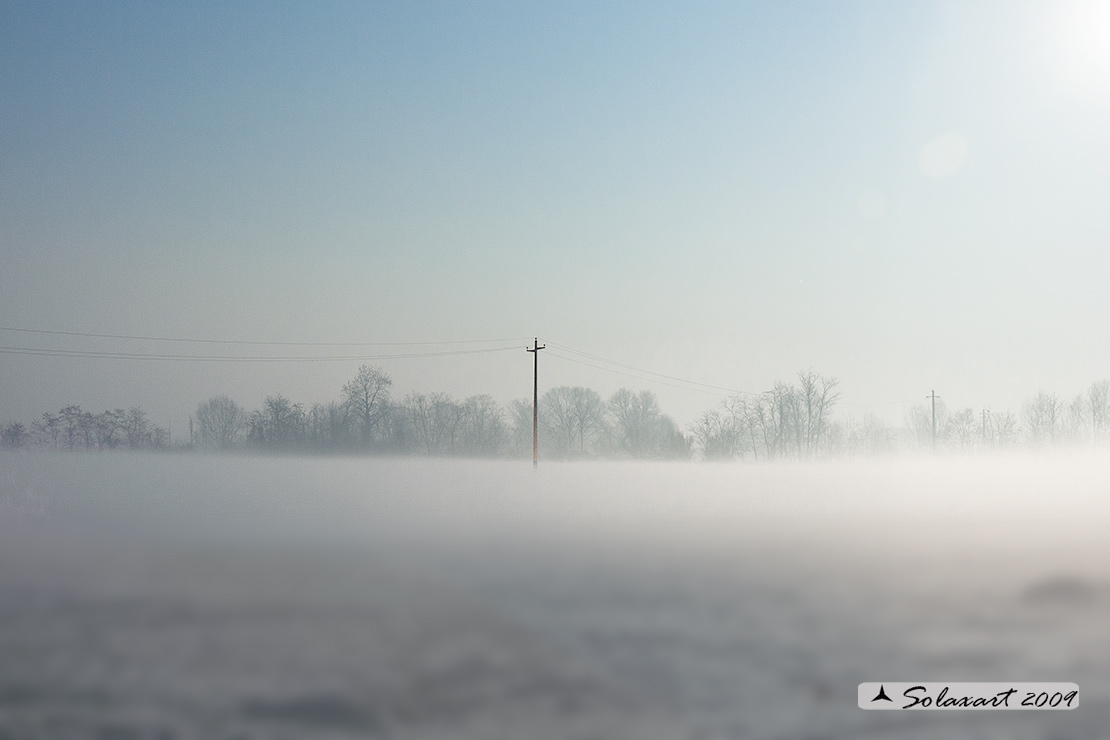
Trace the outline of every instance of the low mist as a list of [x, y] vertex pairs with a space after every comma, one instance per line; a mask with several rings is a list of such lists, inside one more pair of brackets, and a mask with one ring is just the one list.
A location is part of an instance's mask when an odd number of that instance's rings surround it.
[[[1110, 573], [1104, 541], [1110, 473], [1103, 457], [1072, 455], [748, 464], [628, 463], [526, 463], [491, 461], [12, 454], [0, 457], [0, 608], [5, 627], [0, 645], [0, 728], [16, 736], [72, 736], [117, 730], [135, 737], [282, 736], [343, 737], [810, 737], [935, 737], [979, 737], [987, 729], [1022, 737], [1087, 737], [1110, 720], [1110, 687], [1100, 666], [1110, 650], [1102, 626], [1110, 612]], [[855, 705], [856, 684], [873, 680], [1072, 681], [1082, 686], [1083, 706], [1074, 712], [920, 715], [861, 712]]]

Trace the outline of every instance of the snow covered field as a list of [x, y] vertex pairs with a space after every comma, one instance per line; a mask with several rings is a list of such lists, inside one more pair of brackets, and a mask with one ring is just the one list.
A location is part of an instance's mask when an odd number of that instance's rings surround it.
[[[1041, 740], [1110, 739], [1110, 461], [1084, 456], [1032, 459], [879, 461], [801, 465], [545, 464], [494, 462], [93, 455], [0, 455], [0, 738], [750, 738], [761, 740], [879, 738], [1027, 738]], [[866, 712], [855, 707], [858, 682], [877, 681], [1072, 681], [1081, 685], [1080, 707], [1072, 712]]]

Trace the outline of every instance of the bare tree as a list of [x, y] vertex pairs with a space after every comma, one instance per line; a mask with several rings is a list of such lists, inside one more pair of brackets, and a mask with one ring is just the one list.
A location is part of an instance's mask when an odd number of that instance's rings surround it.
[[42, 421], [35, 421], [32, 426], [32, 436], [36, 439], [36, 443], [42, 446], [51, 446], [55, 449], [58, 449], [60, 436], [62, 427], [60, 418], [48, 412], [44, 412], [42, 416]]
[[113, 449], [120, 443], [115, 434], [123, 430], [126, 413], [121, 409], [106, 410], [97, 416], [96, 423], [96, 438], [99, 449]]
[[606, 434], [605, 415], [605, 405], [599, 394], [591, 389], [576, 387], [572, 389], [570, 409], [570, 420], [573, 432], [573, 441], [577, 446], [578, 454], [585, 454], [596, 449], [596, 445]]
[[796, 407], [793, 414], [796, 430], [796, 445], [801, 456], [812, 457], [818, 453], [825, 429], [830, 419], [833, 408], [839, 396], [837, 379], [819, 375], [811, 371], [799, 372], [799, 388], [791, 394]]
[[456, 454], [459, 450], [459, 443], [463, 427], [464, 411], [463, 406], [444, 393], [422, 394], [414, 393], [407, 397], [403, 405], [403, 412], [415, 442], [425, 454]]
[[952, 415], [947, 424], [947, 437], [953, 440], [960, 450], [968, 453], [972, 450], [976, 434], [979, 429], [975, 413], [971, 408], [965, 408]]
[[893, 427], [873, 414], [869, 414], [864, 417], [863, 424], [864, 435], [867, 442], [867, 447], [872, 454], [888, 454], [897, 450], [897, 433]]
[[992, 412], [989, 417], [989, 426], [994, 442], [998, 447], [1003, 449], [1014, 446], [1019, 440], [1020, 432], [1020, 426], [1016, 415], [1010, 410], [999, 412]]
[[432, 393], [434, 418], [436, 425], [440, 431], [440, 452], [444, 454], [459, 454], [462, 449], [462, 442], [465, 431], [465, 422], [466, 412], [464, 406], [446, 393]]
[[337, 450], [348, 446], [350, 441], [350, 413], [347, 405], [334, 402], [330, 402], [326, 404], [314, 404], [308, 413], [309, 436], [311, 444], [318, 450]]
[[27, 442], [29, 436], [23, 424], [18, 422], [12, 422], [3, 429], [2, 436], [2, 441], [4, 446], [11, 449], [21, 449]]
[[372, 444], [381, 422], [390, 409], [389, 396], [392, 380], [384, 371], [363, 364], [354, 378], [342, 387], [343, 401], [356, 421], [363, 444], [368, 447]]
[[[929, 449], [932, 445], [934, 423], [932, 406], [923, 404], [912, 407], [906, 415], [906, 424], [912, 437], [913, 443], [920, 449]], [[936, 439], [938, 447], [944, 445], [947, 439], [949, 413], [944, 401], [938, 398], [935, 403], [935, 419]]]
[[469, 398], [463, 403], [463, 450], [471, 455], [494, 456], [501, 453], [508, 435], [508, 431], [505, 423], [504, 412], [490, 395], [477, 395]]
[[402, 405], [407, 428], [411, 433], [412, 441], [426, 454], [431, 454], [436, 451], [439, 443], [439, 435], [434, 423], [433, 402], [427, 394], [411, 393], [405, 399]]
[[1030, 442], [1035, 445], [1056, 444], [1062, 430], [1064, 413], [1064, 406], [1059, 396], [1041, 391], [1033, 399], [1026, 403], [1024, 413], [1026, 428]]
[[152, 424], [147, 437], [146, 446], [151, 449], [158, 450], [169, 448], [170, 440], [168, 430], [162, 427]]
[[727, 399], [721, 404], [730, 417], [730, 423], [737, 436], [737, 454], [742, 457], [746, 456], [746, 451], [750, 451], [754, 460], [759, 460], [760, 438], [760, 421], [755, 409], [762, 401], [758, 398], [753, 401], [738, 395]]
[[253, 411], [249, 418], [250, 438], [258, 446], [276, 449], [290, 449], [296, 447], [304, 438], [307, 425], [303, 405], [292, 401], [281, 394], [267, 396], [261, 410]]
[[1092, 435], [1093, 440], [1097, 443], [1105, 436], [1110, 415], [1110, 381], [1103, 380], [1092, 383], [1086, 394], [1086, 413], [1091, 425]]
[[247, 413], [226, 395], [216, 395], [198, 406], [195, 416], [198, 428], [197, 435], [199, 446], [204, 447], [225, 450], [233, 447], [247, 427]]
[[738, 434], [731, 417], [717, 409], [713, 409], [706, 412], [688, 427], [695, 444], [704, 460], [726, 460], [736, 458], [739, 454]]
[[739, 395], [724, 399], [719, 409], [714, 409], [706, 412], [689, 426], [693, 442], [705, 460], [724, 460], [744, 457], [750, 452], [754, 458], [758, 458], [758, 437], [753, 433], [758, 425], [756, 417], [751, 412], [751, 407], [746, 399]]
[[780, 381], [776, 382], [772, 390], [754, 399], [747, 408], [751, 419], [750, 425], [754, 430], [766, 457], [770, 458], [787, 456], [793, 450], [797, 451], [796, 432], [799, 426], [795, 419], [797, 407], [795, 399], [795, 389]]
[[649, 391], [642, 391], [637, 394], [623, 387], [611, 397], [607, 405], [610, 439], [615, 452], [636, 458], [665, 458], [688, 457], [690, 453], [689, 443], [671, 418], [661, 413], [655, 395]]
[[1063, 433], [1068, 442], [1078, 444], [1086, 441], [1089, 427], [1087, 415], [1087, 400], [1084, 394], [1079, 394], [1069, 403], [1064, 414]]
[[70, 405], [65, 407], [61, 410], [59, 415], [61, 419], [63, 427], [63, 435], [66, 442], [67, 449], [72, 450], [76, 448], [79, 442], [80, 421], [82, 416], [82, 411], [79, 405]]
[[850, 456], [865, 454], [870, 455], [890, 454], [897, 448], [897, 435], [895, 430], [888, 424], [872, 414], [867, 414], [861, 419], [849, 416], [842, 426], [829, 424], [826, 434], [840, 436], [844, 450]]
[[[508, 409], [509, 417], [511, 454], [515, 456], [531, 456], [533, 440], [533, 414], [532, 399], [517, 399], [510, 402]], [[541, 426], [539, 431], [541, 435], [540, 443], [542, 448], [546, 449], [547, 440], [546, 435], [546, 430]]]
[[126, 414], [123, 421], [123, 431], [130, 449], [139, 449], [147, 445], [150, 440], [151, 425], [141, 407], [134, 406]]
[[572, 409], [571, 386], [563, 386], [549, 389], [539, 401], [540, 423], [546, 432], [552, 448], [550, 452], [554, 457], [566, 457], [575, 452], [575, 427]]
[[678, 426], [670, 416], [661, 413], [656, 425], [656, 439], [652, 456], [661, 459], [689, 459], [692, 454], [692, 440], [684, 435]]
[[96, 436], [96, 431], [97, 423], [96, 416], [90, 412], [84, 410], [78, 419], [77, 424], [81, 436], [82, 446], [85, 449], [92, 449]]
[[621, 387], [608, 401], [608, 411], [611, 422], [611, 438], [617, 451], [632, 457], [646, 457], [650, 455], [653, 432], [652, 426], [659, 414], [657, 403], [654, 395], [648, 391], [642, 391], [638, 394]]
[[543, 424], [554, 447], [555, 456], [582, 456], [595, 451], [595, 446], [604, 432], [604, 403], [596, 392], [588, 388], [563, 386], [550, 389], [539, 402]]
[[843, 422], [833, 419], [828, 421], [823, 435], [822, 448], [822, 453], [832, 456], [838, 456], [846, 454], [852, 454], [849, 450], [849, 436], [850, 424], [854, 420], [850, 417]]

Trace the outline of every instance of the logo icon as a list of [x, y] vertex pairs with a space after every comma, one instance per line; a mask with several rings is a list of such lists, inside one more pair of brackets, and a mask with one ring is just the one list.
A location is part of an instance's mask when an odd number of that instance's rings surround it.
[[885, 686], [881, 684], [879, 692], [871, 701], [873, 702], [881, 700], [889, 702], [894, 701], [885, 693]]

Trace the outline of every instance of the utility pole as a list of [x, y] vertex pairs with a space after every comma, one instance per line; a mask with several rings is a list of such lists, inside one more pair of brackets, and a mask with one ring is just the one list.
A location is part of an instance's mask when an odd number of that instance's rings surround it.
[[932, 402], [932, 448], [935, 453], [936, 447], [936, 411], [935, 402], [937, 397], [934, 390], [931, 390], [930, 396], [926, 396], [926, 398], [931, 398]]
[[985, 407], [982, 412], [982, 439], [984, 447], [986, 446], [987, 438], [987, 416], [989, 412]]
[[534, 359], [534, 375], [533, 420], [533, 462], [534, 468], [538, 466], [538, 351], [545, 349], [545, 345], [543, 346], [538, 345], [538, 338], [534, 338], [534, 344], [532, 348], [526, 348], [526, 351], [533, 353]]

